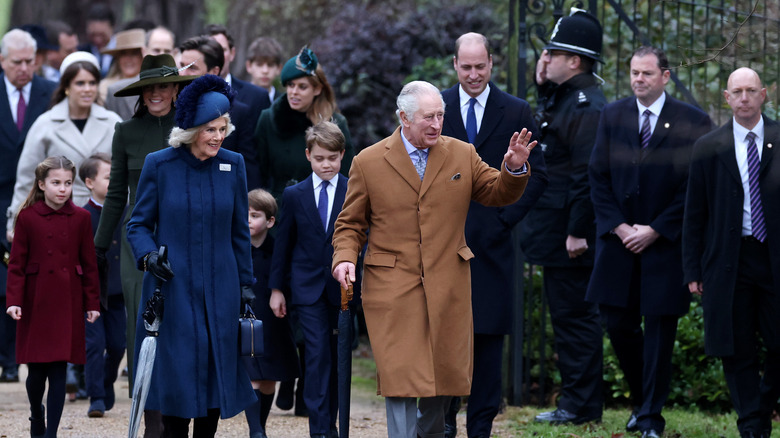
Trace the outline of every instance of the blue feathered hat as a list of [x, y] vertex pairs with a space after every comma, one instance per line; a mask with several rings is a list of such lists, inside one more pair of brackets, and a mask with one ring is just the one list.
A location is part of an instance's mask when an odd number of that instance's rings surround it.
[[230, 110], [235, 94], [228, 83], [218, 76], [214, 75], [205, 75], [196, 79], [182, 90], [176, 102], [176, 125], [182, 129], [188, 129], [205, 124], [221, 116]]
[[315, 75], [315, 72], [318, 65], [318, 59], [314, 52], [306, 46], [304, 46], [299, 53], [299, 54], [289, 59], [285, 64], [280, 75], [280, 80], [283, 86], [286, 86], [289, 81], [302, 77]]

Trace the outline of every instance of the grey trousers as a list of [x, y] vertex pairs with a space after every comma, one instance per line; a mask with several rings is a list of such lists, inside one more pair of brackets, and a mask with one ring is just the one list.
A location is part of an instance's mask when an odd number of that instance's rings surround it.
[[388, 438], [415, 438], [419, 436], [423, 438], [444, 438], [444, 416], [452, 398], [451, 396], [435, 396], [416, 399], [412, 397], [387, 397], [386, 402]]

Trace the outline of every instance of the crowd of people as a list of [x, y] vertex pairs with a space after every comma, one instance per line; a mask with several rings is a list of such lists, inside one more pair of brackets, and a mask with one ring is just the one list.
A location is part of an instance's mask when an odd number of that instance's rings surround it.
[[[454, 42], [453, 67], [459, 82], [443, 92], [424, 80], [404, 84], [395, 102], [399, 126], [392, 135], [356, 154], [346, 119], [340, 114], [333, 89], [315, 52], [306, 46], [287, 58], [276, 40], [262, 36], [249, 45], [245, 82], [237, 77], [235, 41], [226, 27], [214, 24], [180, 42], [171, 30], [139, 19], [119, 30], [108, 7], [97, 3], [88, 10], [85, 45], [67, 24], [28, 25], [8, 31], [0, 40], [1, 93], [9, 102], [0, 106], [0, 209], [8, 215], [0, 241], [11, 254], [1, 271], [0, 382], [19, 382], [19, 363], [27, 366], [30, 436], [55, 438], [67, 395], [89, 398], [88, 417], [103, 417], [115, 404], [114, 384], [126, 353], [130, 392], [143, 381], [151, 384], [143, 413], [145, 437], [186, 437], [194, 419], [195, 437], [214, 437], [220, 420], [245, 412], [251, 438], [264, 438], [272, 404], [308, 417], [311, 438], [337, 438], [336, 335], [342, 289], [357, 286], [377, 369], [377, 390], [386, 400], [388, 437], [455, 437], [462, 396], [468, 396], [466, 435], [488, 438], [501, 403], [504, 338], [513, 329], [512, 280], [516, 257], [510, 233], [517, 228], [526, 259], [544, 270], [544, 290], [550, 307], [561, 386], [556, 409], [534, 419], [554, 425], [600, 421], [603, 413], [602, 338], [607, 333], [628, 383], [632, 406], [625, 429], [646, 438], [663, 437], [677, 325], [695, 294], [703, 300], [706, 353], [721, 358], [741, 438], [769, 438], [780, 389], [780, 284], [772, 274], [780, 271], [779, 212], [780, 164], [772, 158], [780, 127], [761, 112], [767, 93], [754, 69], [738, 68], [730, 75], [724, 95], [733, 119], [716, 130], [708, 114], [667, 94], [670, 64], [662, 49], [642, 45], [629, 60], [632, 96], [607, 104], [594, 68], [602, 59], [602, 25], [582, 9], [560, 19], [536, 65], [538, 108], [499, 89], [492, 80], [491, 44], [483, 34], [465, 33]], [[264, 323], [264, 356], [240, 357], [238, 315], [248, 306]], [[159, 292], [165, 303], [151, 375], [141, 372], [150, 313], [144, 306]]]

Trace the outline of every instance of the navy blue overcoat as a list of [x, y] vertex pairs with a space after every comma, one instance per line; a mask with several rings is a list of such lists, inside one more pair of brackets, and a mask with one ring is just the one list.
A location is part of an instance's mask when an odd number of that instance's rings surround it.
[[[143, 268], [143, 257], [163, 244], [168, 245], [170, 262], [176, 277], [163, 284], [162, 291], [165, 298], [165, 311], [159, 337], [150, 393], [146, 409], [161, 410], [164, 415], [190, 418], [207, 416], [207, 409], [219, 408], [223, 419], [239, 413], [256, 400], [248, 376], [238, 353], [238, 319], [240, 304], [240, 285], [252, 285], [252, 272], [248, 218], [248, 205], [244, 159], [238, 154], [221, 148], [215, 157], [202, 161], [194, 157], [186, 146], [178, 148], [168, 148], [147, 155], [139, 181], [136, 202], [128, 227], [127, 237], [139, 267]], [[153, 293], [155, 280], [151, 273], [145, 273], [141, 309]], [[136, 355], [146, 333], [141, 321], [137, 316]]]

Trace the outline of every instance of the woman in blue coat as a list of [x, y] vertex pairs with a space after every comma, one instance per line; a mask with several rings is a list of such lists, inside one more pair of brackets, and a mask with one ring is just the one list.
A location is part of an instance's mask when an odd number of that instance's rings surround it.
[[[177, 102], [176, 126], [170, 134], [170, 147], [147, 155], [139, 181], [135, 207], [128, 225], [127, 236], [139, 268], [145, 270], [142, 304], [151, 297], [157, 279], [166, 280], [162, 286], [165, 308], [159, 335], [150, 391], [146, 409], [161, 410], [166, 436], [187, 437], [190, 419], [194, 418], [198, 436], [214, 436], [219, 417], [230, 418], [257, 400], [238, 353], [238, 316], [243, 289], [251, 291], [252, 275], [246, 180], [244, 162], [240, 155], [220, 148], [223, 140], [234, 129], [228, 113], [232, 100], [232, 92], [226, 82], [216, 76], [206, 75], [196, 80], [182, 91]], [[139, 314], [137, 320], [136, 354], [146, 333]], [[164, 244], [168, 246], [168, 263], [159, 263], [157, 249]]]

